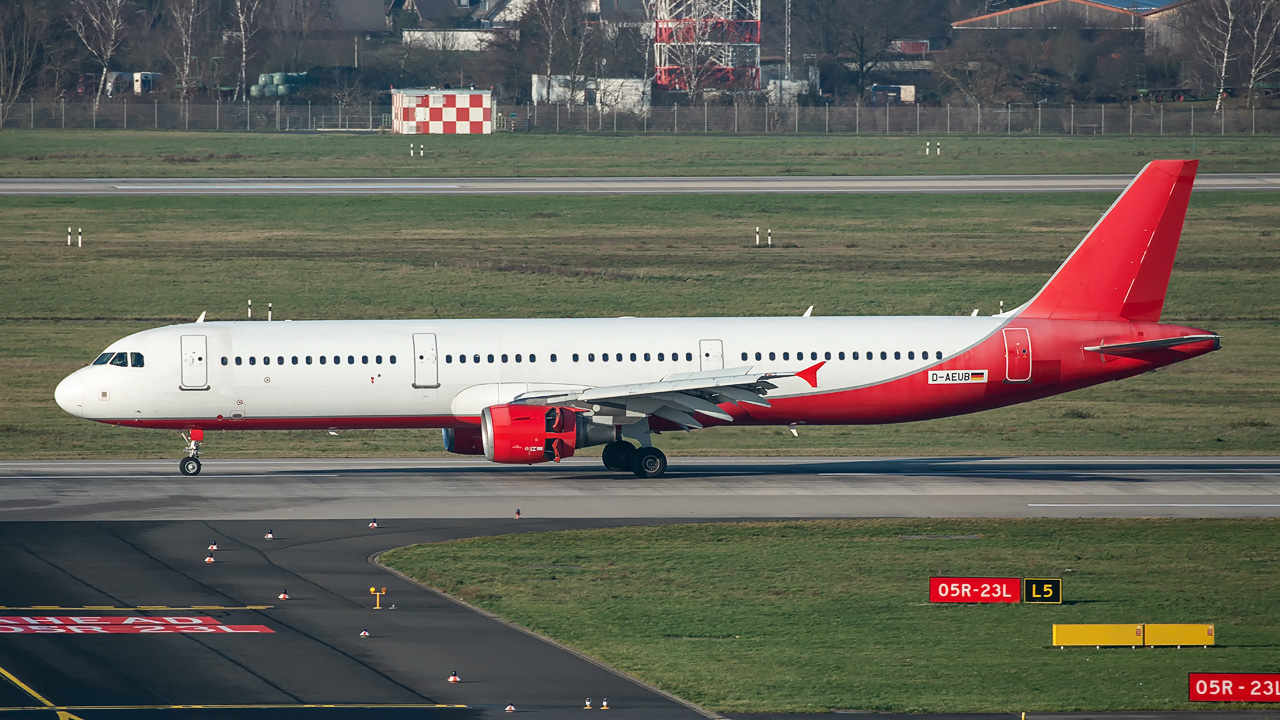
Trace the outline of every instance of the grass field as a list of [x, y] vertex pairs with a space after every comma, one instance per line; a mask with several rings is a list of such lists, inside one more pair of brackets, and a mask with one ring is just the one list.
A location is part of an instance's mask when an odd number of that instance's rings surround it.
[[[1280, 639], [1280, 607], [1272, 600], [1280, 590], [1277, 520], [1038, 520], [1015, 521], [961, 520], [862, 520], [694, 525], [511, 535], [400, 549], [383, 554], [382, 561], [428, 584], [593, 655], [704, 707], [721, 712], [817, 712], [835, 709], [947, 712], [1077, 711], [1187, 709], [1188, 671], [1273, 672]], [[1052, 623], [1215, 623], [1219, 646], [1211, 649], [1050, 649]], [[930, 575], [1063, 577], [1065, 605], [932, 605], [927, 602]], [[909, 535], [979, 535], [969, 540], [912, 540]]]
[[[1280, 136], [1008, 137], [1002, 136], [886, 137], [870, 135], [821, 136], [735, 135], [679, 136], [545, 135], [440, 136], [415, 139], [428, 145], [425, 156], [409, 159], [405, 137], [388, 135], [204, 133], [66, 130], [5, 130], [0, 133], [0, 177], [148, 177], [187, 176], [300, 177], [311, 176], [424, 177], [479, 176], [828, 175], [1044, 173], [1134, 173], [1147, 161], [1158, 157], [1191, 157], [1205, 160], [1204, 172], [1280, 172]], [[924, 157], [924, 141], [945, 139], [944, 157]]]
[[[601, 198], [0, 198], [0, 420], [0, 457], [174, 457], [177, 434], [102, 426], [66, 416], [52, 401], [53, 386], [113, 340], [143, 328], [193, 319], [205, 310], [211, 319], [240, 319], [250, 297], [259, 311], [273, 301], [278, 319], [442, 317], [799, 314], [812, 303], [817, 314], [967, 314], [976, 306], [985, 314], [1023, 302], [1043, 283], [1114, 197], [1109, 194], [984, 196], [624, 196]], [[663, 436], [657, 443], [676, 456], [719, 453], [816, 454], [1271, 453], [1280, 439], [1280, 331], [1275, 279], [1280, 259], [1272, 229], [1280, 225], [1280, 208], [1267, 193], [1195, 194], [1164, 318], [1203, 326], [1225, 335], [1224, 350], [1161, 372], [1031, 404], [971, 416], [900, 426], [802, 429], [798, 440], [783, 428], [731, 428]], [[417, 454], [440, 450], [435, 432], [377, 431], [328, 436], [323, 433], [232, 433], [209, 437], [209, 457]], [[751, 248], [754, 226], [772, 227], [778, 248]], [[66, 248], [66, 225], [85, 227], [85, 248]]]

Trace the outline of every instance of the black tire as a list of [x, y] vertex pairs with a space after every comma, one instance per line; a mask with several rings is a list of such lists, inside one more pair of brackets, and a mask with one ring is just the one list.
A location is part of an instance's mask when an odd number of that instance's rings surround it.
[[602, 453], [602, 460], [606, 469], [619, 472], [631, 471], [636, 448], [626, 441], [613, 441], [604, 446]]
[[181, 460], [179, 464], [180, 471], [183, 475], [190, 476], [194, 476], [199, 474], [201, 469], [201, 464], [198, 458], [192, 457], [188, 457]]
[[662, 476], [667, 468], [667, 459], [662, 451], [653, 447], [645, 447], [636, 451], [633, 460], [633, 473], [639, 478], [654, 478]]

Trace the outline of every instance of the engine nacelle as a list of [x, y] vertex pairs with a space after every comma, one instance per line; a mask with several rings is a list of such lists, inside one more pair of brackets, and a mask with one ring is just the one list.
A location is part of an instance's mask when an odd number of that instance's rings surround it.
[[593, 424], [583, 411], [571, 408], [504, 404], [487, 407], [482, 411], [480, 432], [485, 456], [489, 461], [511, 464], [531, 464], [559, 460], [572, 456], [576, 449], [609, 442], [615, 438], [612, 426]]
[[445, 450], [452, 453], [464, 455], [484, 455], [484, 449], [480, 429], [476, 427], [469, 427], [465, 428], [442, 428], [443, 441]]

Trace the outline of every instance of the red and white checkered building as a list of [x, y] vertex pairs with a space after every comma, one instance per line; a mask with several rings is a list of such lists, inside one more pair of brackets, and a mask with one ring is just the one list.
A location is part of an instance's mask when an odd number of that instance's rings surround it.
[[398, 134], [492, 134], [493, 122], [491, 92], [487, 90], [437, 89], [392, 90], [393, 108], [393, 131]]

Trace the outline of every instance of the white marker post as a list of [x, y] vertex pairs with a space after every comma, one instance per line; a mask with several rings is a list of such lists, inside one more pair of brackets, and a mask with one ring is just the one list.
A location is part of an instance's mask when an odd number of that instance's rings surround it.
[[252, 301], [250, 298], [248, 301], [248, 314], [247, 316], [250, 321], [252, 318]]
[[77, 247], [82, 249], [83, 233], [82, 228], [77, 228]]
[[930, 145], [931, 145], [930, 141], [926, 141], [926, 150], [925, 155], [927, 158], [930, 154]]
[[768, 247], [772, 247], [772, 232], [770, 227], [767, 231], [767, 239]]
[[414, 146], [412, 142], [410, 144], [410, 151], [409, 156], [412, 158], [414, 155]]
[[[760, 233], [760, 229], [758, 225], [755, 229], [755, 246], [759, 247]], [[68, 246], [70, 243], [70, 235], [68, 235]], [[70, 227], [68, 230], [70, 231]]]
[[[68, 225], [67, 232], [67, 246], [70, 247], [72, 243], [72, 227]], [[758, 239], [757, 242], [758, 245]]]
[[269, 302], [268, 305], [268, 321], [272, 320], [273, 307], [273, 303]]

